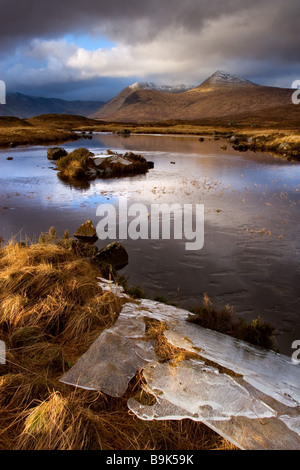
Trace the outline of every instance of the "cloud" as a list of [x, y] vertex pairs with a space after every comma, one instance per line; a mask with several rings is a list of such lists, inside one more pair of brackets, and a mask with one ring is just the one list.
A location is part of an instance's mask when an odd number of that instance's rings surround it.
[[[117, 79], [135, 77], [154, 80], [160, 83], [174, 83], [185, 82], [198, 84], [216, 70], [221, 68], [245, 76], [250, 79], [261, 77], [265, 82], [278, 83], [296, 73], [299, 68], [299, 45], [298, 22], [300, 7], [298, 0], [264, 0], [192, 0], [111, 0], [71, 0], [44, 2], [37, 0], [0, 0], [1, 14], [0, 45], [3, 59], [0, 63], [0, 76], [10, 82], [10, 86], [34, 84], [41, 87], [53, 83], [82, 82], [110, 77]], [[115, 44], [109, 48], [90, 50], [68, 42], [63, 38], [68, 34], [77, 35], [102, 35]]]

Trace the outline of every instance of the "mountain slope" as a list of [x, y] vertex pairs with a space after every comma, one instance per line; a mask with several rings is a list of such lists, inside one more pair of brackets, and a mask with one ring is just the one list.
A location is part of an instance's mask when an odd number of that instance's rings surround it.
[[153, 90], [170, 93], [177, 93], [187, 91], [193, 88], [195, 88], [184, 84], [172, 86], [168, 85], [157, 85], [151, 82], [137, 82], [133, 84], [128, 87], [132, 90], [142, 89]]
[[6, 99], [6, 105], [0, 105], [0, 116], [12, 116], [24, 119], [43, 114], [67, 114], [87, 116], [100, 109], [104, 103], [99, 101], [69, 101], [53, 98], [44, 98], [32, 97], [18, 93], [8, 93]]
[[118, 95], [89, 117], [110, 121], [121, 122], [148, 122], [170, 120], [195, 120], [199, 119], [259, 112], [263, 110], [291, 105], [291, 90], [257, 85], [247, 80], [219, 70], [197, 87], [183, 92], [175, 93], [168, 93], [146, 88], [136, 87], [127, 87]]

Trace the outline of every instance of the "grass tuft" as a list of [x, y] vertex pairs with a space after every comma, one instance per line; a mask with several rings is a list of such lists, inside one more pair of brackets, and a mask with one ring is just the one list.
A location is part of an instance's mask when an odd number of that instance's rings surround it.
[[188, 321], [197, 325], [223, 333], [244, 341], [251, 343], [251, 344], [269, 349], [275, 349], [274, 337], [275, 329], [270, 323], [262, 321], [263, 320], [259, 317], [253, 320], [249, 324], [246, 320], [239, 318], [234, 318], [234, 313], [232, 308], [228, 306], [221, 310], [215, 309], [207, 294], [204, 294], [203, 304], [199, 306], [194, 307], [191, 309], [192, 315], [190, 315]]

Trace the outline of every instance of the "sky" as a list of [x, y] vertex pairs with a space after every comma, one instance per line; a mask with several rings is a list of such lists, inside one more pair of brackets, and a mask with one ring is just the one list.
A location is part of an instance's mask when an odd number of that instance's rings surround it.
[[90, 0], [0, 0], [0, 80], [5, 81], [8, 92], [18, 92], [33, 96], [57, 97], [69, 100], [84, 100], [107, 101], [117, 94], [125, 87], [137, 81], [151, 81], [158, 85], [169, 85], [184, 84], [197, 86], [217, 70], [224, 70], [260, 84], [290, 88], [294, 80], [300, 79], [300, 41], [299, 28], [300, 0]]

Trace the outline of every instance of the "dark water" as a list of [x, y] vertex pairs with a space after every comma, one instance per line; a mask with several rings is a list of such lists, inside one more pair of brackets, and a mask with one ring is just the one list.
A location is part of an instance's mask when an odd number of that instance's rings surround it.
[[[129, 276], [129, 284], [141, 286], [150, 296], [161, 295], [185, 308], [201, 303], [205, 291], [218, 308], [230, 304], [239, 316], [249, 320], [259, 315], [278, 329], [277, 341], [281, 353], [292, 355], [291, 343], [300, 338], [300, 241], [300, 165], [268, 154], [242, 153], [221, 149], [222, 141], [207, 141], [200, 143], [197, 137], [173, 136], [132, 136], [126, 138], [109, 134], [97, 134], [92, 139], [64, 144], [67, 150], [84, 146], [97, 154], [107, 149], [139, 152], [155, 163], [155, 168], [146, 175], [116, 180], [95, 180], [85, 189], [74, 188], [60, 181], [52, 163], [47, 160], [45, 147], [27, 147], [0, 151], [0, 235], [6, 240], [13, 236], [18, 239], [25, 235], [35, 241], [41, 231], [46, 231], [53, 225], [60, 236], [67, 228], [71, 233], [86, 220], [91, 218], [96, 226], [99, 220], [96, 215], [96, 208], [103, 202], [118, 205], [119, 196], [127, 197], [128, 203], [143, 202], [149, 207], [153, 203], [205, 204], [205, 236], [203, 249], [198, 251], [185, 251], [185, 240], [123, 240], [131, 262], [120, 272]], [[103, 247], [107, 242], [99, 241], [98, 246]], [[5, 160], [9, 156], [13, 157], [12, 161]]]

